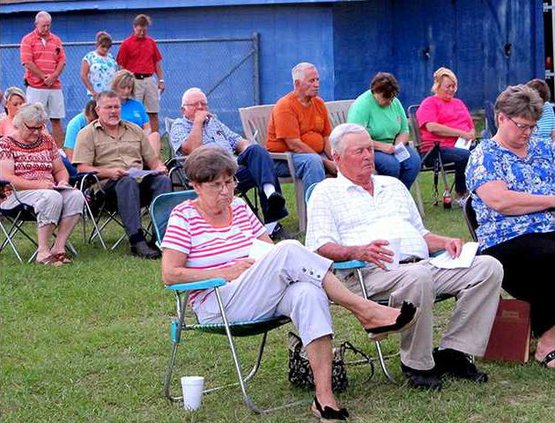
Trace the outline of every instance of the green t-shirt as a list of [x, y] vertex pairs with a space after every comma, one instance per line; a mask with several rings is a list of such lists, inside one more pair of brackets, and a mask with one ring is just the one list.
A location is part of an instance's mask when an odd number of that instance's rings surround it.
[[374, 98], [371, 91], [369, 90], [359, 96], [351, 106], [349, 110], [347, 122], [359, 124], [366, 128], [372, 140], [392, 144], [399, 133], [409, 133], [407, 118], [402, 105], [398, 99], [394, 98], [393, 102], [388, 107], [381, 107]]

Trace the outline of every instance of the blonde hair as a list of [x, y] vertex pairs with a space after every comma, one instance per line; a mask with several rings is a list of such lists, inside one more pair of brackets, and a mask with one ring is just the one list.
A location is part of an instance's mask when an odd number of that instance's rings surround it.
[[453, 71], [445, 67], [441, 67], [435, 71], [433, 75], [434, 83], [431, 89], [432, 93], [437, 93], [439, 87], [442, 81], [443, 77], [447, 77], [453, 81], [455, 85], [455, 92], [457, 91], [458, 83], [457, 77]]
[[131, 96], [135, 95], [134, 94], [135, 80], [133, 73], [127, 70], [123, 69], [117, 72], [116, 72], [112, 81], [111, 89], [116, 92], [118, 88], [125, 88], [131, 85], [132, 89], [131, 92]]

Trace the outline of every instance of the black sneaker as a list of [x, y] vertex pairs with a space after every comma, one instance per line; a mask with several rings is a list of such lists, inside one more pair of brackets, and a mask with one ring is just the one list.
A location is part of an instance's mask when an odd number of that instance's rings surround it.
[[131, 245], [131, 253], [135, 256], [142, 258], [149, 259], [157, 259], [161, 257], [161, 253], [157, 250], [150, 248], [145, 241], [140, 241]]
[[400, 365], [403, 372], [408, 381], [408, 385], [411, 387], [420, 389], [425, 390], [441, 390], [442, 386], [442, 382], [435, 372], [435, 369], [425, 370], [419, 370], [411, 368], [405, 365], [401, 361]]
[[273, 241], [278, 242], [282, 240], [290, 239], [294, 239], [294, 237], [279, 223], [277, 223], [270, 237]]
[[456, 378], [465, 379], [480, 383], [484, 383], [488, 381], [488, 377], [487, 374], [478, 370], [472, 360], [471, 356], [457, 350], [449, 349], [440, 350], [437, 348], [433, 350], [433, 355], [438, 375], [442, 376], [444, 375]]

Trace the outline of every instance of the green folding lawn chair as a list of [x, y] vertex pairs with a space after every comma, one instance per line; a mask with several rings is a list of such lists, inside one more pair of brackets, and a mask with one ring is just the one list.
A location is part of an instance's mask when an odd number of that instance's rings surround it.
[[[307, 401], [298, 401], [267, 409], [259, 408], [253, 401], [247, 392], [247, 382], [253, 378], [259, 369], [267, 338], [268, 332], [290, 322], [290, 318], [282, 316], [254, 321], [229, 322], [219, 292], [219, 287], [225, 285], [226, 281], [222, 277], [190, 283], [186, 283], [167, 286], [166, 289], [174, 292], [176, 296], [177, 310], [177, 317], [171, 321], [171, 333], [172, 349], [164, 380], [164, 394], [170, 401], [181, 401], [181, 395], [172, 395], [171, 391], [173, 370], [176, 362], [176, 355], [183, 331], [194, 331], [206, 334], [226, 335], [237, 377], [238, 382], [211, 388], [205, 389], [204, 393], [213, 392], [220, 389], [232, 386], [240, 386], [244, 403], [251, 410], [256, 413], [265, 413], [294, 405], [305, 404]], [[222, 317], [222, 323], [216, 324], [206, 324], [190, 323], [185, 319], [188, 294], [193, 290], [206, 290], [204, 289], [214, 290]], [[174, 207], [185, 200], [194, 199], [197, 194], [193, 191], [178, 191], [170, 193], [163, 194], [155, 198], [150, 207], [150, 211], [157, 239], [162, 241], [171, 212]], [[245, 377], [234, 343], [234, 337], [247, 337], [246, 336], [262, 335], [256, 360], [250, 372]]]

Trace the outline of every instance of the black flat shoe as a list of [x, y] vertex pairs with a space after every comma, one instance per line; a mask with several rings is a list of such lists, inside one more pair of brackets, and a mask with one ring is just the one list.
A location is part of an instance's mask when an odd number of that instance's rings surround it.
[[404, 301], [401, 307], [399, 316], [397, 318], [395, 324], [372, 328], [365, 328], [366, 331], [370, 339], [375, 340], [379, 340], [392, 333], [401, 332], [410, 328], [415, 323], [419, 313], [419, 309], [409, 302]]
[[325, 423], [332, 423], [341, 421], [345, 421], [349, 418], [349, 414], [345, 407], [337, 410], [330, 407], [326, 406], [322, 409], [322, 407], [319, 402], [315, 395], [313, 404], [311, 406], [311, 410], [314, 416], [320, 419], [320, 422]]

